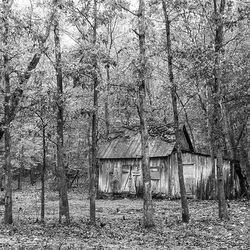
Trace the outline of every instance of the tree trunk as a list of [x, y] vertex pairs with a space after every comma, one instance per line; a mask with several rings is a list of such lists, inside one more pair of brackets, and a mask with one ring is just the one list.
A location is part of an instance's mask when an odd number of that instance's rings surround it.
[[66, 171], [64, 163], [64, 157], [63, 138], [64, 122], [63, 91], [62, 63], [61, 56], [61, 49], [59, 31], [59, 12], [58, 14], [59, 5], [58, 7], [59, 2], [58, 0], [54, 0], [54, 4], [57, 9], [57, 13], [55, 14], [54, 23], [54, 35], [55, 51], [55, 55], [56, 63], [55, 61], [57, 88], [57, 172], [58, 178], [59, 200], [59, 223], [63, 222], [62, 221], [62, 217], [65, 216], [66, 223], [70, 223], [69, 212], [69, 208], [67, 190], [67, 184]]
[[214, 150], [214, 146], [212, 145], [214, 145], [211, 141], [209, 142], [211, 158], [212, 173], [211, 175], [212, 187], [210, 199], [211, 199], [215, 200], [216, 198], [217, 189], [216, 188], [216, 173], [215, 169], [216, 171], [215, 157]]
[[218, 195], [219, 214], [219, 218], [223, 220], [225, 219], [225, 220], [229, 219], [225, 197], [224, 185], [223, 172], [223, 152], [222, 148], [218, 148], [217, 146], [217, 169]]
[[30, 184], [33, 186], [34, 185], [36, 181], [34, 171], [32, 168], [29, 170], [30, 176]]
[[169, 78], [171, 85], [171, 92], [172, 102], [174, 117], [174, 125], [175, 129], [176, 145], [177, 155], [178, 173], [180, 189], [181, 198], [182, 210], [182, 221], [188, 223], [190, 218], [187, 199], [184, 179], [183, 170], [182, 156], [181, 147], [181, 138], [179, 126], [179, 121], [177, 105], [177, 87], [174, 80], [172, 61], [173, 58], [172, 55], [171, 39], [170, 34], [170, 23], [169, 18], [167, 12], [166, 4], [165, 0], [162, 0], [162, 4], [165, 20], [165, 25], [167, 42], [168, 62], [168, 66]]
[[22, 185], [24, 169], [24, 147], [22, 146], [21, 150], [21, 154], [20, 165], [18, 179], [18, 185], [17, 189], [20, 190], [22, 190]]
[[214, 0], [214, 8], [215, 24], [216, 28], [215, 33], [215, 39], [214, 43], [215, 47], [215, 52], [214, 57], [215, 55], [214, 68], [214, 80], [212, 88], [213, 112], [213, 123], [212, 127], [213, 131], [212, 130], [213, 137], [212, 142], [214, 143], [215, 151], [217, 154], [217, 178], [218, 194], [219, 214], [219, 218], [225, 220], [229, 219], [225, 197], [224, 187], [223, 170], [223, 127], [221, 121], [222, 114], [221, 105], [222, 100], [221, 85], [221, 72], [220, 57], [223, 44], [223, 15], [225, 7], [225, 0], [221, 0], [220, 5], [219, 12], [218, 9], [217, 2], [218, 1]]
[[247, 152], [247, 159], [246, 172], [247, 178], [249, 185], [248, 190], [250, 194], [250, 115], [247, 122], [246, 134], [247, 146], [246, 144], [247, 148], [246, 146]]
[[17, 182], [18, 182], [17, 185], [17, 190], [21, 190], [22, 188], [22, 179], [21, 181], [22, 176], [21, 171], [21, 167], [19, 170]]
[[3, 19], [3, 26], [4, 30], [2, 39], [3, 39], [4, 50], [3, 61], [3, 67], [2, 76], [4, 91], [4, 119], [5, 127], [4, 131], [5, 139], [5, 153], [4, 157], [5, 167], [4, 165], [6, 179], [5, 180], [5, 201], [4, 224], [13, 224], [12, 209], [12, 174], [11, 167], [10, 148], [11, 146], [10, 127], [10, 81], [8, 69], [9, 65], [9, 60], [7, 48], [8, 43], [9, 27], [8, 18], [10, 10], [10, 4], [8, 0], [4, 0], [3, 3], [3, 11], [4, 11], [2, 19]]
[[[208, 107], [207, 117], [208, 127], [209, 146], [209, 147], [211, 158], [211, 164], [212, 168], [211, 179], [212, 184], [211, 191], [209, 198], [215, 200], [217, 195], [216, 196], [217, 191], [216, 186], [216, 169], [215, 158], [214, 145], [212, 133], [213, 133], [213, 127], [212, 129], [213, 123], [211, 115], [213, 111], [213, 108], [212, 110], [210, 104]], [[212, 97], [208, 98], [211, 99], [212, 99]]]
[[44, 222], [45, 208], [45, 180], [46, 162], [46, 139], [45, 130], [45, 126], [46, 125], [42, 124], [42, 131], [43, 149], [43, 164], [41, 170], [41, 222]]
[[4, 222], [7, 224], [11, 224], [13, 223], [12, 212], [12, 173], [11, 169], [10, 152], [10, 138], [9, 125], [6, 125], [5, 134], [5, 173], [6, 177], [5, 182], [6, 180], [5, 189], [5, 205]]
[[146, 53], [145, 48], [146, 50], [145, 33], [146, 29], [145, 22], [145, 4], [144, 0], [140, 0], [139, 3], [138, 17], [139, 19], [139, 57], [140, 61], [139, 76], [139, 106], [140, 128], [141, 139], [142, 161], [143, 188], [143, 223], [145, 228], [154, 226], [154, 222], [153, 217], [154, 212], [152, 200], [152, 196], [151, 181], [149, 161], [149, 157], [148, 134], [146, 116], [147, 107], [146, 98], [146, 86], [145, 82], [146, 76]]
[[108, 62], [106, 66], [106, 74], [107, 80], [106, 87], [106, 91], [105, 108], [105, 115], [106, 131], [106, 138], [108, 138], [110, 132], [110, 128], [109, 113], [109, 94], [110, 78], [110, 65]]
[[[93, 56], [93, 79], [94, 87], [93, 92], [94, 90], [93, 97], [93, 104], [92, 125], [91, 123], [92, 129], [92, 137], [91, 158], [90, 179], [90, 186], [89, 190], [90, 196], [90, 220], [91, 224], [95, 225], [96, 223], [96, 206], [95, 202], [96, 198], [96, 194], [98, 191], [98, 186], [97, 188], [98, 181], [98, 177], [97, 179], [99, 168], [98, 170], [97, 161], [97, 129], [98, 125], [97, 121], [98, 103], [98, 93], [97, 86], [98, 88], [97, 63], [97, 59], [95, 53]], [[97, 0], [94, 0], [94, 12], [93, 39], [93, 44], [94, 48], [96, 47], [97, 33]]]

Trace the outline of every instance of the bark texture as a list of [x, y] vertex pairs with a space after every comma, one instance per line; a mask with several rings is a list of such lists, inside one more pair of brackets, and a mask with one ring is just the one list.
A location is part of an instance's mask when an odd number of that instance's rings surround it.
[[106, 76], [107, 80], [106, 87], [106, 91], [105, 108], [105, 115], [106, 131], [106, 138], [108, 138], [110, 131], [110, 126], [109, 109], [109, 96], [110, 80], [110, 64], [109, 61], [105, 67], [106, 67]]
[[247, 145], [246, 150], [247, 150], [246, 155], [247, 159], [246, 163], [247, 161], [246, 168], [246, 172], [248, 184], [249, 185], [248, 188], [248, 194], [250, 194], [250, 115], [248, 118], [246, 132], [246, 147]]
[[59, 11], [58, 13], [59, 5], [59, 0], [54, 0], [54, 6], [57, 10], [54, 20], [54, 33], [55, 55], [55, 61], [56, 59], [55, 66], [56, 71], [57, 91], [57, 149], [57, 170], [56, 170], [58, 178], [59, 202], [59, 223], [61, 223], [64, 215], [66, 223], [70, 222], [69, 212], [69, 208], [67, 190], [67, 185], [66, 170], [64, 162], [64, 149], [63, 142], [64, 120], [63, 85], [62, 67], [61, 50], [59, 31]]
[[44, 222], [45, 208], [45, 180], [46, 162], [46, 137], [45, 133], [46, 131], [46, 127], [44, 123], [42, 121], [42, 132], [43, 150], [43, 164], [41, 170], [41, 222]]
[[216, 175], [216, 171], [215, 156], [215, 152], [213, 138], [213, 122], [212, 117], [214, 116], [211, 116], [212, 112], [213, 112], [213, 108], [209, 104], [207, 117], [208, 121], [208, 129], [209, 145], [211, 157], [212, 169], [212, 176], [211, 174], [212, 182], [212, 190], [210, 195], [210, 199], [216, 199], [217, 195]]
[[175, 131], [176, 143], [177, 159], [178, 169], [178, 173], [180, 189], [181, 198], [182, 210], [182, 221], [188, 223], [190, 218], [187, 199], [183, 171], [182, 153], [181, 150], [181, 136], [179, 126], [179, 121], [177, 105], [177, 87], [175, 82], [174, 79], [172, 60], [173, 60], [172, 53], [170, 30], [170, 21], [167, 12], [167, 8], [165, 0], [162, 0], [162, 4], [165, 21], [165, 25], [167, 42], [168, 62], [168, 68], [169, 78], [171, 85], [171, 90], [172, 104], [174, 116], [174, 123]]
[[141, 139], [142, 159], [142, 165], [143, 187], [143, 224], [146, 228], [154, 226], [154, 222], [153, 218], [154, 212], [152, 200], [151, 179], [150, 173], [149, 158], [148, 133], [146, 117], [147, 106], [146, 99], [146, 86], [145, 82], [146, 76], [146, 54], [145, 47], [146, 49], [145, 34], [146, 30], [145, 21], [145, 0], [140, 0], [139, 3], [138, 17], [139, 19], [139, 34], [138, 32], [139, 40], [139, 58], [140, 62], [139, 75], [139, 106], [140, 128]]
[[9, 67], [8, 47], [9, 25], [8, 17], [10, 12], [10, 4], [8, 0], [3, 0], [3, 18], [2, 16], [3, 23], [3, 33], [2, 38], [4, 54], [3, 55], [3, 68], [1, 77], [3, 82], [4, 94], [4, 120], [5, 128], [4, 126], [5, 144], [4, 164], [5, 174], [5, 200], [4, 223], [6, 224], [13, 224], [12, 209], [12, 173], [11, 166], [10, 149], [11, 145], [10, 128], [10, 120], [9, 122], [10, 114], [10, 80], [8, 67]]
[[213, 125], [212, 126], [212, 137], [213, 135], [212, 141], [214, 144], [215, 151], [217, 156], [217, 180], [218, 194], [219, 214], [219, 218], [223, 220], [229, 219], [225, 197], [223, 175], [223, 133], [222, 118], [223, 114], [222, 109], [222, 90], [221, 86], [222, 82], [221, 75], [221, 56], [223, 45], [223, 15], [225, 8], [225, 0], [221, 0], [219, 6], [216, 0], [214, 0], [214, 8], [215, 30], [215, 37], [214, 44], [215, 50], [214, 57], [215, 55], [214, 62], [214, 80], [212, 88], [213, 113], [212, 120]]
[[[98, 189], [97, 185], [98, 177], [97, 179], [98, 174], [97, 157], [97, 130], [98, 124], [97, 120], [98, 104], [98, 85], [97, 66], [98, 68], [97, 61], [97, 60], [95, 52], [94, 50], [93, 57], [93, 85], [94, 83], [93, 92], [93, 107], [94, 109], [92, 115], [92, 121], [91, 125], [92, 129], [92, 136], [91, 141], [92, 139], [91, 154], [90, 179], [90, 186], [89, 190], [90, 196], [90, 220], [91, 224], [95, 225], [96, 223], [96, 194]], [[94, 0], [94, 11], [93, 38], [93, 44], [94, 48], [96, 47], [97, 37], [97, 0]]]

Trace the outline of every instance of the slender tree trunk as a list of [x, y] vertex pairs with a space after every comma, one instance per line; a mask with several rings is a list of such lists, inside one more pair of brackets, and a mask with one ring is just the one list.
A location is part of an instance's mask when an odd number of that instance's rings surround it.
[[146, 98], [146, 86], [145, 82], [146, 76], [146, 53], [145, 48], [146, 50], [145, 34], [146, 30], [145, 21], [145, 0], [140, 0], [139, 3], [138, 17], [139, 19], [139, 57], [140, 61], [139, 78], [139, 106], [140, 128], [141, 139], [142, 161], [143, 188], [143, 223], [145, 228], [154, 226], [154, 222], [153, 218], [154, 212], [152, 200], [151, 178], [150, 174], [149, 157], [148, 134], [146, 116], [147, 107]]
[[22, 188], [22, 182], [21, 177], [22, 179], [21, 175], [22, 177], [21, 171], [21, 167], [19, 170], [17, 182], [18, 182], [17, 185], [17, 190], [21, 190]]
[[106, 74], [107, 80], [106, 87], [106, 91], [105, 108], [105, 115], [106, 131], [106, 137], [108, 137], [110, 132], [110, 128], [109, 113], [109, 94], [110, 78], [110, 65], [111, 64], [107, 63], [106, 68]]
[[66, 171], [64, 163], [64, 154], [63, 141], [64, 119], [63, 87], [62, 66], [61, 53], [61, 49], [59, 31], [59, 15], [58, 11], [59, 7], [59, 0], [54, 0], [54, 4], [57, 9], [57, 12], [54, 19], [54, 37], [55, 49], [56, 69], [57, 91], [57, 172], [59, 179], [58, 183], [59, 195], [59, 223], [63, 222], [62, 221], [62, 217], [65, 216], [66, 223], [70, 222], [69, 212], [69, 208], [67, 190], [67, 184]]
[[13, 224], [12, 211], [12, 175], [11, 166], [10, 149], [11, 145], [10, 128], [10, 81], [8, 69], [9, 65], [9, 60], [7, 48], [8, 44], [9, 26], [8, 19], [8, 15], [10, 11], [10, 4], [8, 0], [4, 0], [3, 3], [3, 26], [4, 30], [2, 39], [3, 39], [4, 50], [3, 61], [3, 65], [2, 78], [4, 89], [4, 119], [5, 127], [4, 131], [5, 139], [5, 153], [4, 157], [5, 161], [5, 177], [6, 175], [5, 182], [5, 205], [4, 220], [5, 224]]
[[46, 162], [46, 140], [45, 131], [46, 127], [43, 123], [42, 127], [42, 131], [43, 149], [43, 164], [41, 170], [41, 222], [44, 222], [45, 208], [45, 180]]
[[224, 12], [225, 6], [225, 0], [221, 0], [219, 10], [218, 9], [217, 2], [218, 1], [214, 0], [214, 12], [216, 29], [215, 32], [215, 50], [214, 73], [214, 81], [212, 89], [213, 107], [213, 124], [212, 128], [213, 138], [212, 140], [214, 144], [215, 150], [217, 153], [217, 178], [218, 194], [219, 214], [219, 218], [225, 220], [229, 219], [225, 197], [224, 187], [223, 170], [223, 128], [221, 120], [223, 113], [221, 109], [221, 94], [222, 96], [221, 89], [221, 73], [220, 56], [222, 52], [223, 40], [223, 21], [222, 17]]
[[20, 164], [19, 172], [18, 177], [18, 185], [17, 189], [20, 190], [22, 190], [23, 174], [24, 172], [24, 161], [23, 152], [23, 148], [22, 150], [22, 156]]
[[247, 180], [249, 184], [248, 190], [250, 194], [250, 115], [247, 122], [246, 134], [246, 138], [247, 142], [246, 146], [247, 154], [247, 163], [246, 168]]
[[108, 60], [105, 66], [106, 70], [106, 90], [105, 109], [105, 114], [106, 132], [106, 137], [108, 138], [110, 131], [110, 123], [109, 104], [109, 96], [111, 80], [110, 77], [110, 68], [111, 64], [109, 60], [110, 60], [110, 56], [113, 43], [113, 36], [114, 28], [112, 28], [112, 23], [111, 19], [108, 25], [108, 35], [109, 33], [107, 45], [108, 53], [107, 52], [108, 57]]
[[18, 185], [17, 189], [20, 190], [22, 190], [22, 185], [24, 169], [24, 148], [22, 145], [21, 152], [20, 167], [19, 171], [18, 180]]
[[[209, 198], [215, 200], [217, 195], [216, 194], [217, 192], [216, 187], [216, 169], [215, 158], [214, 145], [212, 133], [213, 133], [213, 122], [212, 118], [213, 108], [210, 102], [211, 101], [208, 101], [207, 114], [207, 121], [208, 131], [209, 143], [209, 147], [211, 158], [211, 165], [212, 169], [211, 180], [212, 184], [211, 191]], [[208, 99], [211, 100], [212, 98], [211, 94]], [[208, 92], [210, 93], [209, 89]]]
[[211, 199], [215, 200], [216, 198], [216, 166], [215, 161], [214, 144], [212, 141], [212, 126], [213, 124], [211, 116], [213, 110], [212, 105], [211, 99], [212, 99], [210, 87], [207, 83], [206, 92], [206, 100], [205, 104], [202, 100], [201, 96], [199, 94], [199, 98], [201, 106], [205, 114], [207, 130], [207, 134], [209, 142], [209, 150], [211, 158], [211, 185], [209, 190], [209, 194], [208, 198]]
[[4, 222], [7, 224], [11, 224], [13, 223], [12, 212], [12, 173], [11, 169], [10, 152], [10, 136], [9, 125], [6, 125], [5, 134], [5, 173], [6, 177], [5, 182], [6, 180], [5, 189], [5, 205]]
[[[93, 79], [94, 87], [93, 102], [94, 110], [92, 116], [92, 137], [91, 158], [90, 179], [90, 220], [91, 224], [95, 225], [96, 223], [96, 194], [98, 191], [98, 186], [97, 188], [98, 180], [98, 172], [99, 170], [97, 164], [97, 130], [98, 124], [97, 120], [98, 104], [98, 91], [97, 89], [98, 85], [97, 66], [98, 68], [96, 55], [94, 53], [93, 58]], [[93, 36], [93, 44], [94, 48], [96, 47], [97, 35], [97, 0], [94, 0], [94, 15]]]
[[212, 173], [211, 177], [212, 185], [211, 195], [210, 198], [214, 200], [215, 198], [216, 200], [216, 170], [215, 172], [216, 168], [215, 159], [214, 148], [214, 144], [211, 139], [211, 131], [210, 131], [211, 129], [209, 128], [209, 134], [210, 138], [209, 143], [211, 159]]
[[162, 4], [165, 20], [165, 25], [167, 41], [168, 62], [168, 66], [169, 78], [171, 85], [171, 92], [172, 102], [174, 117], [174, 123], [175, 131], [176, 143], [177, 157], [178, 171], [180, 190], [181, 197], [182, 211], [182, 221], [188, 223], [190, 218], [187, 199], [184, 179], [183, 170], [182, 156], [181, 147], [181, 138], [179, 126], [179, 121], [177, 105], [177, 87], [174, 79], [172, 61], [173, 60], [172, 53], [171, 41], [170, 32], [170, 23], [169, 18], [167, 13], [167, 9], [165, 0], [162, 0]]
[[225, 198], [224, 184], [223, 173], [223, 150], [217, 146], [217, 173], [218, 191], [218, 195], [219, 213], [219, 218], [222, 219], [229, 219], [227, 211], [227, 206]]

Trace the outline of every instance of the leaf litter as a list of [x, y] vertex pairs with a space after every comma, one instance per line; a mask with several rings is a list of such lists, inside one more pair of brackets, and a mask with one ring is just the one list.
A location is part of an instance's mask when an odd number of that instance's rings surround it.
[[[14, 202], [13, 206], [14, 224], [9, 226], [0, 223], [0, 248], [5, 249], [125, 249], [236, 249], [250, 249], [250, 201], [230, 201], [230, 209], [229, 207], [230, 220], [225, 222], [218, 220], [218, 205], [216, 201], [205, 201], [189, 200], [189, 208], [191, 216], [190, 223], [186, 224], [181, 222], [181, 209], [179, 200], [154, 200], [155, 218], [154, 216], [156, 227], [149, 229], [142, 228], [142, 209], [143, 201], [139, 199], [101, 200], [96, 200], [96, 206], [97, 226], [95, 227], [89, 224], [89, 201], [86, 196], [80, 192], [69, 191], [69, 198], [71, 221], [70, 225], [58, 224], [58, 193], [49, 192], [46, 196], [45, 223], [39, 223], [40, 201], [39, 190], [14, 192]], [[4, 206], [0, 206], [0, 213], [3, 219]]]

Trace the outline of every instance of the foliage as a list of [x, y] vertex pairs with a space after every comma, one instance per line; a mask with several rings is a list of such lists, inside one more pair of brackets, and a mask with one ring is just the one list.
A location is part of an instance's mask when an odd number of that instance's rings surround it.
[[[62, 65], [64, 94], [60, 97], [63, 101], [64, 115], [64, 162], [67, 169], [81, 170], [87, 175], [91, 161], [91, 121], [93, 113], [98, 109], [98, 143], [112, 138], [112, 132], [117, 132], [125, 127], [139, 126], [138, 107], [138, 84], [140, 67], [138, 49], [138, 38], [137, 1], [116, 0], [98, 1], [97, 21], [98, 25], [96, 42], [93, 46], [93, 1], [64, 0], [59, 3], [61, 23], [60, 31], [62, 44]], [[21, 168], [34, 170], [42, 161], [42, 127], [46, 126], [46, 144], [47, 168], [53, 176], [56, 163], [56, 122], [57, 96], [53, 39], [52, 32], [53, 9], [51, 0], [32, 0], [30, 1], [13, 1], [12, 9], [8, 16], [9, 28], [8, 42], [4, 44], [1, 36], [0, 61], [1, 83], [4, 70], [3, 55], [8, 54], [9, 59], [8, 72], [11, 88], [11, 161], [14, 171]], [[173, 69], [177, 86], [178, 112], [181, 123], [185, 123], [190, 133], [197, 152], [209, 153], [210, 128], [208, 120], [211, 114], [212, 96], [209, 91], [214, 80], [215, 52], [214, 42], [216, 25], [212, 1], [204, 0], [176, 0], [167, 2], [170, 21], [173, 56]], [[237, 158], [247, 173], [250, 182], [249, 136], [250, 94], [250, 59], [249, 55], [250, 47], [250, 8], [246, 1], [228, 1], [223, 16], [224, 41], [221, 52], [220, 65], [222, 84], [220, 95], [222, 112], [222, 127], [224, 155], [230, 158]], [[152, 124], [172, 122], [173, 118], [170, 97], [170, 83], [168, 79], [166, 37], [160, 0], [146, 0], [146, 43], [145, 47], [147, 60], [145, 80], [147, 93], [147, 102], [146, 119]], [[157, 228], [152, 234], [152, 243], [177, 248], [176, 242], [187, 243], [194, 248], [207, 247], [209, 243], [216, 248], [224, 247], [235, 248], [246, 247], [246, 242], [240, 236], [241, 228], [245, 237], [244, 224], [240, 222], [244, 214], [245, 203], [234, 202], [235, 209], [231, 215], [236, 217], [228, 224], [221, 224], [211, 217], [215, 204], [209, 203], [191, 203], [191, 209], [195, 211], [194, 204], [201, 210], [207, 207], [203, 212], [209, 219], [202, 219], [198, 213], [189, 227], [178, 223], [170, 215], [170, 227]], [[130, 232], [123, 245], [132, 246], [133, 242], [140, 248], [152, 246], [146, 242], [146, 231], [136, 231], [138, 225], [131, 219], [123, 221], [112, 212], [106, 215], [112, 225], [106, 231], [102, 228], [94, 228], [80, 223], [80, 217], [68, 228], [69, 233], [76, 234], [73, 244], [83, 235], [87, 239], [93, 237], [88, 243], [81, 239], [82, 245], [95, 244], [102, 246], [100, 234], [107, 239], [107, 247], [112, 246], [117, 247], [118, 241], [112, 242], [112, 235], [118, 239], [122, 237], [116, 230]], [[28, 233], [24, 238], [15, 236], [15, 228], [2, 229], [4, 235], [14, 232], [15, 244], [19, 239], [21, 245], [34, 229], [41, 243], [40, 234], [47, 230], [38, 225], [24, 223]], [[2, 139], [4, 128], [4, 86], [0, 85], [0, 134]], [[94, 107], [93, 94], [93, 77], [96, 73], [98, 80], [98, 108]], [[59, 226], [53, 221], [45, 227], [53, 235], [54, 226], [59, 247]], [[221, 231], [217, 239], [210, 230]], [[175, 211], [175, 206], [164, 201], [164, 206], [168, 206]], [[239, 238], [239, 244], [233, 243], [233, 237]], [[93, 59], [97, 59], [97, 67], [93, 67]], [[3, 35], [4, 29], [1, 21], [0, 32]], [[4, 19], [1, 4], [0, 19]], [[156, 209], [164, 210], [159, 202]], [[158, 216], [159, 223], [165, 220]], [[129, 236], [134, 240], [129, 244]], [[23, 213], [18, 211], [16, 218]], [[115, 228], [116, 219], [120, 222]], [[21, 227], [17, 224], [18, 233]], [[45, 237], [46, 242], [51, 242]]]

